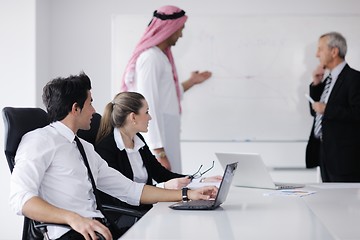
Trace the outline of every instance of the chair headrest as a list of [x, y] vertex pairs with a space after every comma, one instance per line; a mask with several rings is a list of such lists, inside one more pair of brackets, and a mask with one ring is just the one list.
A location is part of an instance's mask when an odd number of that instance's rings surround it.
[[13, 161], [19, 144], [23, 135], [28, 132], [47, 125], [49, 124], [48, 115], [43, 109], [39, 108], [21, 108], [5, 107], [2, 111], [3, 118], [4, 122], [4, 133], [5, 137], [4, 142], [4, 146], [5, 154], [7, 158], [9, 165], [11, 171], [14, 163], [8, 161]]

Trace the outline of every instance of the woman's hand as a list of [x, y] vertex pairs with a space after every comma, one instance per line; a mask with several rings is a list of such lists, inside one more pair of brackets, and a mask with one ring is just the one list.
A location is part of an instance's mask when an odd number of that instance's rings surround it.
[[164, 183], [164, 188], [169, 189], [181, 189], [186, 186], [191, 182], [191, 180], [188, 176], [181, 178], [175, 178], [168, 181]]
[[220, 182], [222, 180], [222, 176], [218, 175], [215, 176], [205, 177], [200, 180], [200, 182]]

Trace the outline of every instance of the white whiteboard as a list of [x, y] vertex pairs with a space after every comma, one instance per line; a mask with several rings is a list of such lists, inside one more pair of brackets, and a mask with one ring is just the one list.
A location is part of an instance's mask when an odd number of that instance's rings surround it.
[[[308, 91], [308, 86], [311, 81], [311, 73], [318, 63], [315, 56], [319, 35], [329, 31], [340, 31], [348, 41], [348, 52], [346, 60], [352, 68], [360, 69], [360, 33], [358, 29], [360, 17], [356, 16], [319, 16], [190, 16], [187, 22], [181, 38], [173, 50], [179, 76], [183, 80], [189, 77], [192, 70], [209, 70], [213, 72], [213, 77], [202, 85], [193, 88], [186, 92], [182, 104], [182, 140], [199, 141], [299, 141], [307, 139], [310, 131], [312, 120], [304, 93]], [[150, 20], [148, 16], [132, 15], [117, 15], [112, 18], [112, 94], [119, 92], [121, 76], [135, 46]]]

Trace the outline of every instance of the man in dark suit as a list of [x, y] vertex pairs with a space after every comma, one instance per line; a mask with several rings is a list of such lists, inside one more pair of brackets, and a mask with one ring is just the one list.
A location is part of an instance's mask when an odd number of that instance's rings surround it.
[[353, 69], [346, 63], [345, 58], [347, 47], [345, 38], [340, 34], [336, 32], [332, 32], [322, 35], [319, 39], [316, 57], [319, 58], [320, 64], [315, 70], [313, 74], [313, 81], [310, 85], [310, 95], [315, 101], [311, 106], [311, 113], [314, 117], [314, 123], [306, 151], [306, 163], [307, 167], [311, 167], [320, 166], [321, 175], [323, 182], [360, 182], [360, 72]]

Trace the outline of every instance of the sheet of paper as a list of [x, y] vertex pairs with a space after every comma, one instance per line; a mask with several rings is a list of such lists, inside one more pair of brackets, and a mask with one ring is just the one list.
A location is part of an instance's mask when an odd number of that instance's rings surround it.
[[292, 189], [286, 189], [282, 190], [276, 190], [271, 192], [265, 193], [264, 192], [264, 196], [285, 196], [302, 197], [306, 196], [316, 193], [316, 191], [314, 191], [300, 190]]
[[308, 100], [309, 102], [313, 104], [315, 101], [309, 96], [311, 95], [305, 94], [305, 96]]

